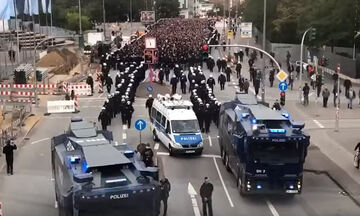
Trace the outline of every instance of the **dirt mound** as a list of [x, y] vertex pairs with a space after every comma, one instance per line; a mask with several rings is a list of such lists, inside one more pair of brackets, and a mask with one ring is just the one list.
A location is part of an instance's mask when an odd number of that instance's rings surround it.
[[68, 74], [71, 69], [75, 67], [78, 63], [78, 59], [76, 54], [72, 52], [65, 48], [61, 50], [54, 50], [49, 53], [38, 61], [37, 63], [37, 67], [54, 67], [55, 69], [51, 71], [51, 73], [58, 74]]
[[37, 62], [37, 67], [56, 67], [61, 66], [66, 64], [66, 61], [62, 55], [60, 51], [56, 50], [54, 50], [46, 55]]
[[161, 95], [170, 94], [171, 92], [171, 87], [166, 85], [165, 84], [161, 85], [157, 83], [153, 83], [153, 91], [148, 93], [147, 88], [149, 86], [149, 82], [143, 82], [145, 83], [141, 83], [138, 88], [136, 94], [137, 97], [146, 98], [147, 98], [149, 94], [152, 94], [154, 98], [158, 94], [163, 94]]

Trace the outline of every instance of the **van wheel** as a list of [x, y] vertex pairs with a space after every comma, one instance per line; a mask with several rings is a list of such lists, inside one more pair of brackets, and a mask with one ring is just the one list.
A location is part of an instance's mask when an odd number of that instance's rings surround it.
[[226, 153], [225, 156], [225, 166], [228, 172], [229, 171], [230, 172], [231, 171], [229, 163], [229, 157]]
[[239, 191], [241, 196], [245, 196], [246, 194], [245, 195], [244, 191], [243, 187], [244, 189], [241, 177], [239, 175], [237, 182], [237, 187]]
[[170, 144], [169, 145], [169, 154], [170, 156], [174, 156], [173, 150]]
[[153, 130], [153, 140], [155, 141], [159, 141], [158, 137], [155, 130]]

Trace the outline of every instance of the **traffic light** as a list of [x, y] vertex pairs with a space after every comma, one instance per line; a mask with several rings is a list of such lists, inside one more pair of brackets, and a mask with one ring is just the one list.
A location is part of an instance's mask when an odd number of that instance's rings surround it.
[[286, 97], [285, 99], [286, 96], [285, 91], [281, 91], [280, 94], [280, 105], [283, 106], [285, 105], [285, 101]]
[[202, 50], [203, 48], [202, 55], [204, 60], [208, 59], [209, 55], [209, 48], [207, 44], [205, 44], [204, 46], [203, 44]]
[[316, 28], [311, 28], [309, 38], [310, 41], [314, 41], [316, 38]]

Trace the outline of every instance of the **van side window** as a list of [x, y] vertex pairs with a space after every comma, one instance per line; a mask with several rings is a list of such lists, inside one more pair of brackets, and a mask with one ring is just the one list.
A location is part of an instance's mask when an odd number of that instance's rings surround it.
[[169, 133], [171, 132], [170, 127], [170, 123], [171, 122], [167, 121], [166, 128], [166, 132]]
[[162, 116], [161, 120], [161, 124], [165, 129], [166, 117], [164, 116]]
[[152, 108], [151, 115], [152, 119], [156, 119], [156, 115], [157, 111], [153, 106]]
[[156, 121], [160, 123], [161, 121], [162, 114], [159, 112], [157, 112], [156, 117]]
[[232, 133], [233, 129], [233, 123], [230, 117], [229, 116], [225, 117], [227, 118], [226, 122], [227, 126], [227, 131], [229, 134]]

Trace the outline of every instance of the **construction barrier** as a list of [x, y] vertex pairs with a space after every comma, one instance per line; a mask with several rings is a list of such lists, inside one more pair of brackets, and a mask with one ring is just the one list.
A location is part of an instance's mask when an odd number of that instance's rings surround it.
[[2, 209], [2, 203], [0, 201], [0, 216], [3, 216]]
[[88, 96], [92, 95], [91, 90], [91, 89], [90, 85], [85, 84], [79, 85], [72, 85], [64, 83], [63, 88], [64, 91], [69, 93], [70, 94], [72, 90], [74, 90], [74, 94], [79, 96], [82, 95], [88, 95]]
[[[26, 89], [32, 89], [36, 86], [33, 84], [0, 84], [0, 89], [3, 88], [9, 88]], [[37, 84], [36, 87], [39, 88], [52, 89], [56, 89], [57, 87], [57, 85], [55, 84]]]
[[75, 102], [72, 100], [62, 100], [60, 101], [47, 101], [47, 113], [70, 113], [75, 112]]
[[80, 112], [80, 107], [78, 101], [78, 97], [76, 94], [74, 97], [74, 100], [75, 112]]

